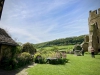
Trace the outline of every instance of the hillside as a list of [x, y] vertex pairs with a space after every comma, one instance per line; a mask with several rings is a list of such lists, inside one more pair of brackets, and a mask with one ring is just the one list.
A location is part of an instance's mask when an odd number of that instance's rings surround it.
[[47, 47], [56, 45], [59, 46], [70, 45], [81, 44], [84, 40], [84, 36], [86, 35], [82, 35], [80, 36], [70, 37], [58, 39], [51, 41], [41, 43], [37, 44], [35, 44], [33, 45], [37, 48]]

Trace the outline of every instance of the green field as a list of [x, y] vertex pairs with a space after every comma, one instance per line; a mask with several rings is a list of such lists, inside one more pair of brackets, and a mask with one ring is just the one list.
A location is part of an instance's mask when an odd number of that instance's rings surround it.
[[85, 54], [85, 56], [78, 56], [67, 54], [67, 58], [69, 59], [69, 62], [64, 65], [57, 65], [43, 64], [38, 64], [35, 66], [31, 68], [30, 68], [27, 70], [28, 74], [29, 75], [100, 75], [100, 55], [96, 55], [95, 57], [97, 58], [92, 58], [90, 54]]
[[59, 50], [67, 50], [65, 51], [72, 50], [74, 47], [74, 45], [68, 45], [64, 46], [53, 46], [49, 47], [37, 48], [37, 50], [50, 50], [54, 48], [58, 49]]

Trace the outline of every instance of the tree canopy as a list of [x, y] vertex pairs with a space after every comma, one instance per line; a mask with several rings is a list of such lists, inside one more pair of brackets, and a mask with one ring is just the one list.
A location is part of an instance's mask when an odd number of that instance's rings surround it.
[[30, 52], [28, 53], [33, 54], [37, 51], [36, 50], [33, 46], [34, 45], [30, 43], [26, 43], [24, 44], [23, 45], [22, 52]]

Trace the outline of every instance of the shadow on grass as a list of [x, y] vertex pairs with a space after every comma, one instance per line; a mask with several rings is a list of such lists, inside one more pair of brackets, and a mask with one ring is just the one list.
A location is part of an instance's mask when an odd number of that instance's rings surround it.
[[[20, 68], [13, 70], [5, 70], [0, 68], [0, 75], [15, 75], [19, 73], [20, 72], [25, 69], [30, 68], [29, 66], [34, 65], [35, 64], [30, 64], [25, 66], [24, 66]], [[21, 74], [20, 73], [20, 75], [21, 75]]]

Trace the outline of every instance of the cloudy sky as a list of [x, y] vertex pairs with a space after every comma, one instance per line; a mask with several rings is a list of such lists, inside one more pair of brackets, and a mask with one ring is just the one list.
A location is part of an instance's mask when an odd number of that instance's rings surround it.
[[0, 23], [0, 27], [3, 28], [9, 33], [12, 38], [18, 42], [27, 43], [25, 42], [30, 42], [35, 44], [38, 43], [54, 40], [56, 39], [69, 37], [73, 36], [77, 36], [86, 34], [90, 33], [88, 31], [88, 23], [89, 11], [91, 10], [95, 10], [99, 8], [100, 8], [100, 0], [5, 0], [5, 2], [3, 10], [2, 17]]

